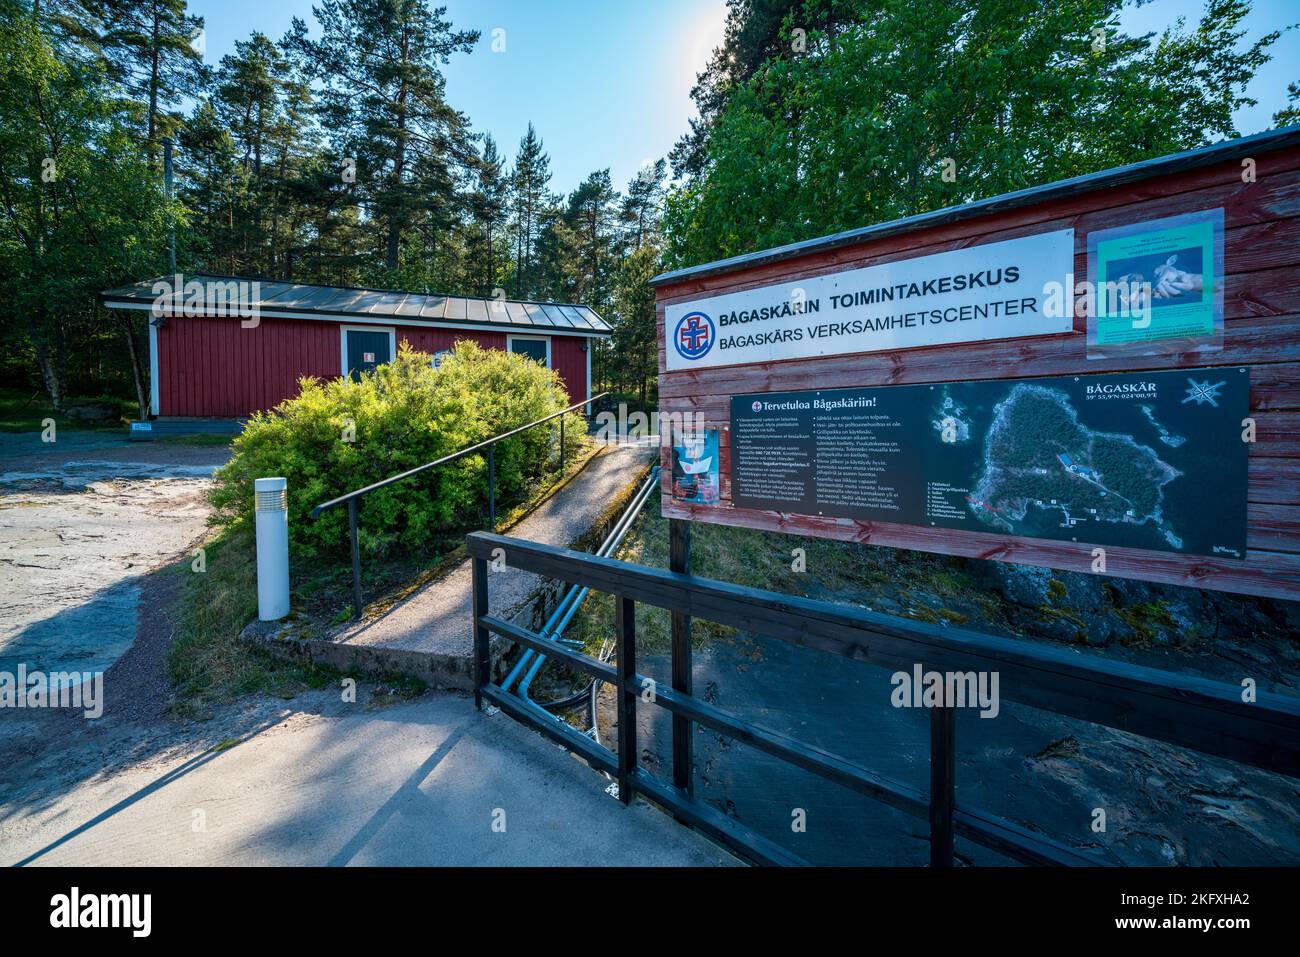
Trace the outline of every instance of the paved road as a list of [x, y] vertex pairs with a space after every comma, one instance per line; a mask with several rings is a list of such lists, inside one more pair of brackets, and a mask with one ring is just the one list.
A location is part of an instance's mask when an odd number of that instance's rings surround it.
[[[625, 808], [605, 792], [606, 779], [503, 714], [477, 714], [470, 698], [430, 694], [411, 702], [374, 708], [363, 688], [358, 704], [342, 703], [338, 692], [324, 691], [298, 697], [290, 707], [264, 702], [223, 729], [203, 727], [204, 742], [216, 743], [217, 735], [239, 733], [240, 743], [220, 749], [141, 741], [128, 729], [72, 733], [65, 748], [0, 773], [0, 864], [169, 865], [725, 865], [737, 863], [728, 854], [647, 804]], [[101, 776], [97, 754], [133, 753], [132, 764]]]

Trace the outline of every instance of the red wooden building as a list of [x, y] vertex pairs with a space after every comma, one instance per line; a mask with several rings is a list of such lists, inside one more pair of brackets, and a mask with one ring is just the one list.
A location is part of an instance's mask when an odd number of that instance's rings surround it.
[[100, 299], [109, 308], [149, 310], [151, 405], [153, 416], [237, 418], [271, 407], [297, 394], [299, 378], [306, 376], [328, 379], [372, 368], [393, 358], [402, 342], [422, 352], [436, 354], [467, 338], [487, 347], [527, 354], [559, 373], [573, 402], [590, 398], [591, 343], [610, 334], [610, 326], [590, 308], [582, 305], [480, 299], [192, 274], [142, 282], [103, 292]]

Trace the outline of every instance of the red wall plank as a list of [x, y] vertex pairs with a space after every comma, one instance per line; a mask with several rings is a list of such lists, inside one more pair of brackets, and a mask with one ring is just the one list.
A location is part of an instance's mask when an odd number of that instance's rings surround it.
[[579, 337], [553, 336], [551, 343], [551, 365], [564, 381], [570, 404], [577, 403], [588, 398], [587, 366], [587, 352], [588, 340]]
[[[333, 322], [263, 318], [254, 326], [244, 327], [238, 318], [206, 318], [172, 317], [158, 330], [159, 410], [160, 416], [241, 417], [273, 406], [298, 394], [298, 381], [303, 375], [328, 380], [341, 375], [341, 324]], [[397, 325], [395, 339], [425, 353], [452, 348], [457, 341], [472, 340], [487, 348], [506, 349], [506, 334]], [[587, 397], [585, 339], [572, 336], [552, 336], [552, 366], [560, 373], [573, 402]]]

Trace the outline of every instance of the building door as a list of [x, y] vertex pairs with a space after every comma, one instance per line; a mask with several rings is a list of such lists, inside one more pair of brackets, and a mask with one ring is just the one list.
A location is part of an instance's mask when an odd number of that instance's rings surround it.
[[509, 336], [508, 341], [509, 351], [527, 356], [545, 367], [550, 368], [550, 339], [543, 337]]
[[346, 355], [346, 373], [355, 381], [359, 381], [360, 373], [372, 371], [380, 365], [392, 360], [391, 346], [392, 334], [388, 331], [345, 329]]

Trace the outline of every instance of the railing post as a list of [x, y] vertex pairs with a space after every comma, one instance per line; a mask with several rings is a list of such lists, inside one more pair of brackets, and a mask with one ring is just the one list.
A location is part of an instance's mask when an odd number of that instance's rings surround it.
[[560, 421], [560, 477], [563, 478], [565, 462], [565, 416], [561, 414]]
[[361, 620], [363, 607], [361, 580], [361, 573], [358, 532], [357, 506], [358, 498], [351, 498], [348, 502], [353, 580], [353, 620]]
[[[686, 695], [692, 695], [693, 681], [691, 634], [691, 617], [683, 612], [673, 611], [671, 615], [671, 674], [673, 690]], [[693, 791], [693, 722], [684, 716], [672, 714], [672, 739], [673, 783], [680, 790], [689, 796]], [[670, 571], [689, 574], [690, 558], [690, 526], [686, 520], [670, 519], [669, 523]]]
[[495, 501], [494, 478], [494, 454], [495, 444], [488, 446], [489, 482], [489, 531], [495, 532]]
[[473, 557], [472, 562], [472, 598], [475, 682], [475, 705], [481, 710], [483, 705], [481, 689], [491, 681], [490, 637], [488, 629], [480, 623], [488, 613], [488, 584], [486, 558]]
[[618, 799], [626, 805], [631, 803], [633, 795], [631, 778], [637, 767], [636, 703], [637, 691], [632, 685], [636, 673], [635, 650], [635, 604], [633, 600], [615, 595], [616, 608], [617, 674], [619, 689], [617, 701], [618, 739]]
[[931, 707], [930, 716], [931, 733], [929, 818], [930, 824], [930, 867], [952, 867], [954, 838], [953, 815], [955, 804], [955, 709], [947, 706]]

